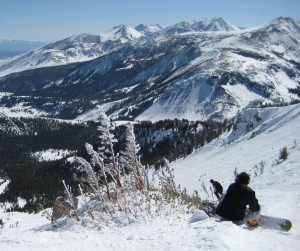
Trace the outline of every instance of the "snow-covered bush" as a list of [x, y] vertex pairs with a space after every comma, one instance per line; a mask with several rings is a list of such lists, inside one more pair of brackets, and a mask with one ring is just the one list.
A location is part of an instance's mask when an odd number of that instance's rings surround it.
[[123, 174], [132, 172], [134, 180], [130, 182], [135, 182], [136, 186], [140, 189], [143, 189], [145, 185], [145, 181], [148, 188], [149, 188], [149, 183], [148, 176], [145, 169], [142, 165], [139, 158], [138, 153], [140, 149], [139, 145], [136, 144], [135, 135], [134, 136], [133, 125], [129, 122], [126, 127], [125, 138], [126, 136], [126, 143], [124, 151], [120, 151], [119, 161], [119, 165], [120, 165], [123, 172]]
[[99, 127], [100, 139], [104, 141], [103, 146], [96, 150], [88, 143], [85, 144], [86, 150], [89, 156], [89, 161], [80, 157], [75, 157], [74, 162], [77, 167], [77, 173], [76, 178], [79, 183], [79, 187], [80, 193], [78, 207], [71, 192], [65, 184], [67, 203], [61, 203], [63, 206], [64, 215], [75, 218], [79, 222], [84, 225], [92, 224], [96, 225], [103, 224], [107, 225], [114, 224], [121, 225], [130, 223], [134, 221], [144, 221], [155, 217], [164, 217], [173, 213], [184, 212], [193, 209], [199, 209], [201, 201], [196, 191], [193, 195], [188, 195], [186, 190], [176, 186], [173, 174], [168, 161], [164, 159], [164, 164], [159, 171], [158, 180], [157, 184], [149, 181], [149, 172], [141, 163], [138, 156], [139, 146], [135, 143], [135, 139], [132, 125], [128, 123], [126, 133], [126, 148], [117, 155], [113, 152], [113, 136], [110, 132], [111, 125], [106, 115], [101, 114], [100, 118], [102, 121]]
[[264, 161], [260, 161], [258, 164], [253, 167], [255, 177], [256, 176], [258, 176], [263, 174], [264, 172], [265, 167], [265, 163]]

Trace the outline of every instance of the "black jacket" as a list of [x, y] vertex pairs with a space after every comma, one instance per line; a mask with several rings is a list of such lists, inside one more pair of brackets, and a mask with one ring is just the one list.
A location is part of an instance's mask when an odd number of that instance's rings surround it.
[[223, 188], [221, 184], [217, 181], [212, 181], [212, 184], [214, 188], [214, 192], [222, 194], [223, 192]]
[[253, 212], [257, 212], [261, 209], [256, 198], [254, 191], [246, 185], [238, 182], [234, 182], [236, 183], [231, 184], [228, 189], [224, 198], [219, 204], [215, 212], [220, 216], [228, 220], [237, 221], [241, 220], [244, 218], [247, 205], [249, 205], [249, 209]]

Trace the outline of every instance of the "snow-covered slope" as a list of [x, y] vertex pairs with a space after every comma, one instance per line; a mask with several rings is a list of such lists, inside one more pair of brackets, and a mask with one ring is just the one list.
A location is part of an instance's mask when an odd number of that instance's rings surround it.
[[100, 39], [99, 35], [84, 34], [80, 35], [77, 35], [57, 42], [51, 43], [41, 48], [34, 50], [19, 57], [4, 65], [0, 69], [0, 74], [5, 75], [14, 72], [24, 71], [25, 70], [49, 66], [65, 64], [79, 61], [83, 61], [91, 59], [96, 57], [103, 52], [102, 48], [98, 44], [100, 43]]
[[[170, 118], [206, 119], [207, 118], [230, 117], [238, 112], [238, 110], [255, 101], [270, 102], [289, 102], [300, 99], [296, 93], [290, 91], [299, 89], [300, 27], [296, 22], [288, 18], [278, 18], [263, 26], [220, 35], [216, 33], [194, 33], [189, 37], [198, 41], [201, 52], [192, 59], [185, 65], [176, 71], [166, 81], [172, 82], [164, 93], [153, 104], [150, 108], [140, 115], [139, 119], [159, 120], [165, 117]], [[184, 37], [181, 33], [178, 37]], [[173, 64], [177, 62], [172, 59]]]
[[113, 28], [110, 30], [99, 35], [89, 34], [82, 34], [73, 36], [60, 41], [54, 42], [25, 54], [24, 56], [19, 57], [0, 67], [0, 76], [6, 75], [15, 72], [44, 67], [54, 66], [86, 61], [96, 58], [109, 52], [117, 48], [121, 44], [137, 38], [141, 36], [139, 32], [128, 26], [122, 25]]
[[[210, 177], [221, 181], [225, 188], [233, 181], [235, 167], [239, 172], [244, 171], [250, 172], [254, 186], [258, 183], [260, 188], [272, 189], [272, 186], [285, 190], [285, 188], [300, 188], [300, 182], [294, 182], [300, 174], [300, 169], [294, 166], [299, 159], [299, 155], [300, 147], [298, 143], [300, 139], [298, 131], [300, 127], [300, 104], [290, 106], [266, 108], [246, 109], [235, 117], [236, 124], [233, 130], [223, 135], [209, 144], [198, 150], [188, 157], [184, 159], [176, 161], [173, 165], [178, 182], [182, 184], [190, 190], [200, 185], [199, 178], [208, 185]], [[278, 163], [280, 150], [286, 146], [290, 154], [288, 160]], [[259, 166], [259, 162], [265, 162], [264, 174], [256, 176], [255, 174], [256, 170], [255, 166]], [[189, 179], [186, 184], [185, 176], [195, 172], [193, 182]], [[284, 183], [291, 178], [291, 184]], [[265, 180], [267, 184], [259, 183]], [[281, 180], [277, 177], [282, 175]], [[206, 194], [202, 194], [204, 198]], [[290, 176], [295, 175], [295, 177]]]
[[[211, 178], [219, 180], [226, 189], [233, 180], [234, 168], [251, 173], [251, 179], [250, 186], [254, 189], [262, 207], [262, 213], [273, 216], [288, 218], [294, 223], [292, 229], [286, 233], [276, 230], [271, 230], [260, 228], [251, 230], [243, 226], [238, 226], [230, 222], [221, 222], [203, 216], [203, 212], [193, 212], [168, 215], [162, 215], [154, 219], [150, 219], [142, 223], [133, 223], [122, 226], [118, 225], [110, 226], [100, 225], [96, 228], [83, 227], [75, 224], [73, 220], [67, 220], [64, 225], [58, 228], [53, 228], [47, 220], [39, 214], [4, 213], [0, 208], [0, 217], [5, 223], [4, 228], [0, 229], [0, 250], [40, 250], [46, 248], [50, 250], [63, 250], [67, 249], [80, 250], [151, 250], [231, 250], [244, 251], [253, 250], [276, 251], [293, 251], [298, 249], [300, 245], [300, 218], [299, 214], [300, 206], [298, 202], [300, 195], [300, 170], [299, 166], [300, 156], [300, 134], [300, 104], [281, 108], [247, 109], [238, 116], [235, 130], [226, 134], [184, 159], [177, 161], [171, 165], [174, 169], [176, 182], [191, 192], [196, 189], [203, 199], [212, 199], [211, 194], [207, 195], [202, 189], [202, 181], [209, 191], [209, 182]], [[280, 149], [287, 146], [289, 155], [287, 161], [277, 162]], [[261, 161], [265, 163], [262, 174], [256, 167]], [[0, 193], [7, 184], [0, 181]]]

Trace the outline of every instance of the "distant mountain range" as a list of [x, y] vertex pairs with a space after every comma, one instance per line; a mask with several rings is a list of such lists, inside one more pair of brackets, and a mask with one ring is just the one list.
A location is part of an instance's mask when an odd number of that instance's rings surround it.
[[46, 42], [38, 41], [31, 41], [19, 40], [1, 39], [0, 37], [0, 60], [10, 58], [25, 53], [43, 46], [47, 43]]
[[[77, 35], [52, 43], [28, 53], [12, 61], [6, 65], [0, 68], [0, 76], [15, 72], [31, 69], [44, 67], [61, 65], [76, 62], [88, 61], [108, 53], [119, 48], [121, 44], [123, 44], [141, 37], [157, 37], [166, 36], [190, 32], [225, 31], [234, 31], [239, 29], [228, 23], [221, 18], [215, 18], [202, 21], [182, 22], [166, 28], [165, 29], [159, 25], [139, 25], [135, 28], [124, 25], [114, 27], [110, 30], [99, 35], [91, 34], [83, 34]], [[20, 41], [20, 48], [24, 48], [26, 45], [21, 46], [22, 41]], [[32, 44], [34, 42], [28, 42], [28, 45]]]
[[112, 118], [121, 119], [157, 120], [168, 118], [186, 118], [191, 120], [214, 119], [222, 120], [233, 116], [246, 106], [268, 104], [274, 105], [299, 101], [300, 87], [300, 23], [290, 18], [277, 18], [266, 24], [254, 28], [240, 29], [230, 24], [221, 18], [214, 18], [201, 21], [182, 22], [165, 28], [159, 25], [140, 25], [135, 28], [123, 25], [115, 27], [109, 31], [100, 35], [86, 34], [77, 35], [36, 49], [0, 66], [0, 91], [10, 93], [0, 96], [0, 106], [7, 108], [6, 112], [14, 109], [39, 111], [47, 116], [71, 119], [92, 119], [97, 113], [98, 106], [102, 106]]

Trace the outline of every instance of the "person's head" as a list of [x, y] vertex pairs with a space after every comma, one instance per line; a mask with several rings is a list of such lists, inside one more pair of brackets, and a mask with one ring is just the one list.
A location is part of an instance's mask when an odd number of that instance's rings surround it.
[[240, 172], [242, 173], [239, 173], [236, 177], [235, 181], [242, 184], [248, 185], [250, 181], [250, 175], [245, 172]]
[[212, 179], [210, 179], [210, 183], [213, 183], [215, 181]]

